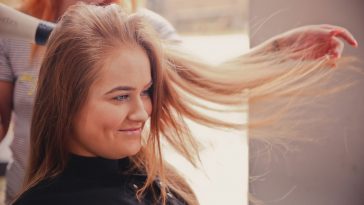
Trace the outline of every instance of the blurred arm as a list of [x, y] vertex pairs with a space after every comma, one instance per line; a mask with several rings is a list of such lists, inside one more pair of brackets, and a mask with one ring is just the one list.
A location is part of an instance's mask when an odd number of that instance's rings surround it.
[[4, 81], [0, 81], [0, 116], [1, 120], [0, 125], [0, 143], [5, 136], [8, 130], [11, 116], [12, 105], [13, 101], [13, 91], [14, 87], [12, 83]]

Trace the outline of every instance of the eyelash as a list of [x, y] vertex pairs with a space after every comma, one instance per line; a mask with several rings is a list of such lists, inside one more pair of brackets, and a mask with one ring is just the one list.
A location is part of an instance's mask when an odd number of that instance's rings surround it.
[[[113, 100], [120, 101], [125, 101], [129, 99], [129, 95], [120, 95], [115, 97], [114, 96]], [[148, 89], [143, 91], [141, 95], [142, 96], [149, 96], [149, 98], [152, 94], [152, 88], [150, 88]]]

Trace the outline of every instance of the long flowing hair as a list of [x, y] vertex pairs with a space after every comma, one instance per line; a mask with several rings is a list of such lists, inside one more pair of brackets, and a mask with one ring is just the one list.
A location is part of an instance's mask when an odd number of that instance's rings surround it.
[[153, 84], [152, 99], [153, 110], [150, 119], [150, 125], [141, 150], [137, 155], [130, 157], [136, 168], [146, 171], [148, 176], [144, 186], [138, 190], [137, 197], [141, 196], [157, 177], [162, 181], [161, 198], [165, 204], [168, 188], [180, 196], [190, 205], [199, 204], [187, 183], [183, 179], [163, 158], [161, 147], [162, 139], [195, 166], [198, 161], [199, 145], [186, 124], [187, 119], [212, 127], [239, 129], [245, 128], [256, 129], [254, 122], [249, 124], [227, 122], [216, 117], [206, 115], [203, 110], [225, 111], [206, 105], [203, 101], [231, 107], [230, 111], [240, 111], [244, 98], [248, 97], [250, 105], [273, 98], [303, 94], [310, 94], [312, 85], [327, 77], [334, 70], [326, 68], [327, 59], [323, 58], [312, 61], [306, 61], [301, 59], [291, 60], [289, 50], [272, 53], [256, 53], [252, 55], [243, 55], [219, 65], [213, 66], [195, 58], [172, 46], [162, 45], [153, 29], [144, 21], [142, 16], [126, 13], [115, 5], [101, 7], [82, 4], [76, 4], [62, 18], [51, 35], [40, 71], [31, 127], [30, 158], [23, 193], [43, 180], [57, 176], [65, 169], [69, 155], [67, 147], [74, 117], [84, 104], [90, 87], [97, 77], [98, 68], [102, 67], [106, 55], [116, 49], [138, 46], [145, 50], [150, 61]]

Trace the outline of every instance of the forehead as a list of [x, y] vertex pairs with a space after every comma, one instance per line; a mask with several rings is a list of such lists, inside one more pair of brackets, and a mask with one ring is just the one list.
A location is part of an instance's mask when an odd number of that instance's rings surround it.
[[138, 46], [125, 46], [114, 49], [106, 54], [105, 58], [98, 73], [98, 79], [94, 84], [100, 84], [112, 86], [126, 85], [135, 87], [137, 88], [146, 84], [151, 81], [151, 68], [150, 64], [149, 59], [144, 49]]

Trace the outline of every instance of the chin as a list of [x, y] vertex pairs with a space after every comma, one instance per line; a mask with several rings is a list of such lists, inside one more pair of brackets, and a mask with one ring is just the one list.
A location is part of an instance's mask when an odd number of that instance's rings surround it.
[[137, 154], [141, 149], [141, 145], [139, 145], [139, 146], [134, 148], [130, 147], [131, 148], [133, 148], [129, 150], [128, 155], [129, 156], [133, 156]]
[[115, 152], [114, 156], [112, 157], [115, 159], [119, 159], [132, 156], [136, 155], [141, 149], [141, 145], [139, 144], [140, 145], [130, 146], [122, 150], [119, 150], [119, 152]]

